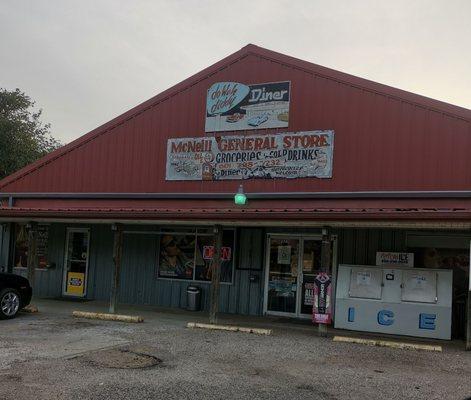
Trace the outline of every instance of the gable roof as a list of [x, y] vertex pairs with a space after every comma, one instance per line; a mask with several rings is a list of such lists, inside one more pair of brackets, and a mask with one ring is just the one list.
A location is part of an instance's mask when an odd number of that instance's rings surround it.
[[14, 173], [0, 181], [0, 191], [8, 185], [52, 162], [113, 129], [194, 85], [250, 55], [256, 56], [269, 61], [293, 68], [349, 86], [357, 88], [387, 97], [392, 98], [432, 111], [471, 123], [471, 110], [460, 107], [395, 88], [341, 72], [266, 49], [255, 45], [249, 44], [238, 51], [155, 96], [64, 146]]

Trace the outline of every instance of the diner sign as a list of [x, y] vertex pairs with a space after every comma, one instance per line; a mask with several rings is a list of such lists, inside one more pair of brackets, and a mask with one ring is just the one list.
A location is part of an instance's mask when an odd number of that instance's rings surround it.
[[180, 138], [168, 139], [167, 146], [166, 180], [237, 180], [255, 178], [303, 178], [307, 177], [332, 178], [332, 171], [334, 136], [334, 131], [307, 131], [301, 132], [263, 135], [192, 138]]
[[290, 82], [284, 82], [266, 83], [247, 85], [237, 82], [216, 82], [209, 89], [207, 93], [205, 132], [230, 131], [288, 127], [289, 117], [290, 91]]

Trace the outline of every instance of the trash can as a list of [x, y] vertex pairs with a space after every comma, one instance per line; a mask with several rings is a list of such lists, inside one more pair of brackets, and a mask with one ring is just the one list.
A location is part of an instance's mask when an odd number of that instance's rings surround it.
[[201, 290], [199, 287], [191, 285], [187, 287], [187, 310], [194, 311], [199, 311], [201, 306]]

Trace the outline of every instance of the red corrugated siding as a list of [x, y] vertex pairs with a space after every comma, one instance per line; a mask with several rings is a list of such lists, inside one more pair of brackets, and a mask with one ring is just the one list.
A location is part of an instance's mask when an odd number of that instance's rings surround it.
[[238, 61], [230, 64], [208, 78], [201, 80], [158, 104], [51, 162], [0, 189], [5, 192], [234, 192], [241, 181], [195, 182], [165, 182], [166, 144], [168, 137], [204, 136], [205, 97], [207, 88], [216, 81], [237, 81], [248, 83], [290, 80], [292, 91], [289, 129], [246, 131], [252, 133], [330, 129], [335, 131], [333, 179], [251, 180], [243, 181], [245, 192], [408, 190], [468, 190], [471, 184], [471, 157], [467, 154], [471, 148], [471, 124], [464, 117], [446, 114], [453, 108], [438, 112], [393, 96], [379, 94], [366, 87], [357, 88], [359, 80], [352, 79], [351, 85], [252, 54], [247, 54]]

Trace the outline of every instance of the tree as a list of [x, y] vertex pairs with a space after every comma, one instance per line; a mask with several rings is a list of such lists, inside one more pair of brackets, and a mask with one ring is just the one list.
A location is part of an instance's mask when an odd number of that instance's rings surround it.
[[52, 151], [56, 149], [62, 145], [59, 141], [53, 138], [50, 133], [50, 124], [43, 124], [40, 119], [43, 110], [35, 111], [34, 108], [35, 102], [23, 92], [18, 89], [9, 91], [0, 87], [0, 179], [12, 173]]

